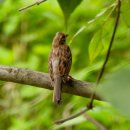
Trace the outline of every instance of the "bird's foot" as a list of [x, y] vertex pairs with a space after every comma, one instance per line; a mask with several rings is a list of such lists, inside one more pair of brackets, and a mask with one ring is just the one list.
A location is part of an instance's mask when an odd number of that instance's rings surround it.
[[73, 77], [69, 75], [67, 78], [67, 82], [71, 82], [75, 79]]

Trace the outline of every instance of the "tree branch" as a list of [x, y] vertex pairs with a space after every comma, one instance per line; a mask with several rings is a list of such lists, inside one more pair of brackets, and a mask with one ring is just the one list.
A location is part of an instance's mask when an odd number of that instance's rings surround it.
[[[13, 82], [17, 83], [30, 85], [38, 87], [52, 90], [53, 88], [51, 85], [50, 81], [49, 76], [47, 73], [43, 73], [35, 71], [29, 70], [31, 69], [18, 68], [14, 67], [0, 66], [0, 80], [5, 81]], [[95, 85], [92, 83], [87, 82], [74, 79], [71, 82], [63, 85], [63, 90], [61, 91], [67, 93], [84, 97], [86, 97], [90, 98], [94, 88], [95, 88]], [[100, 100], [101, 100], [100, 96], [96, 95], [95, 94], [95, 99]]]
[[37, 1], [30, 5], [20, 8], [18, 11], [22, 11], [31, 7], [35, 5], [39, 5], [47, 0], [37, 0]]

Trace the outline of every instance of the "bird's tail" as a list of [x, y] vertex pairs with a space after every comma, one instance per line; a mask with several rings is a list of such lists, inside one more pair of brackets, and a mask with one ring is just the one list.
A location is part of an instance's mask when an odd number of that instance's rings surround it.
[[58, 77], [55, 77], [54, 86], [53, 96], [53, 100], [54, 104], [60, 104], [61, 102], [61, 94], [62, 84], [62, 80], [60, 76], [56, 76]]

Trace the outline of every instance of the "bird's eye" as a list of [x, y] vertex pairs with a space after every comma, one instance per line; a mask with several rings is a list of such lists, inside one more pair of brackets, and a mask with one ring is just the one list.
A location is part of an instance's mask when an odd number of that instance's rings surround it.
[[65, 42], [66, 38], [64, 35], [61, 40], [63, 44]]
[[64, 34], [62, 37], [64, 40], [66, 38]]

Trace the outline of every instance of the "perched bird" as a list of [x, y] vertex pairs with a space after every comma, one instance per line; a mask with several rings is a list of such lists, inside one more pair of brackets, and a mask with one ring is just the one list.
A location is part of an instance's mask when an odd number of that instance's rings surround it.
[[61, 96], [62, 84], [67, 82], [69, 76], [70, 68], [71, 70], [72, 56], [71, 51], [68, 45], [64, 44], [66, 43], [66, 39], [67, 35], [61, 32], [57, 32], [53, 40], [52, 45], [52, 51], [50, 52], [49, 59], [49, 72], [51, 81], [51, 85], [54, 87], [53, 96], [53, 102], [56, 104], [60, 104], [61, 102]]

